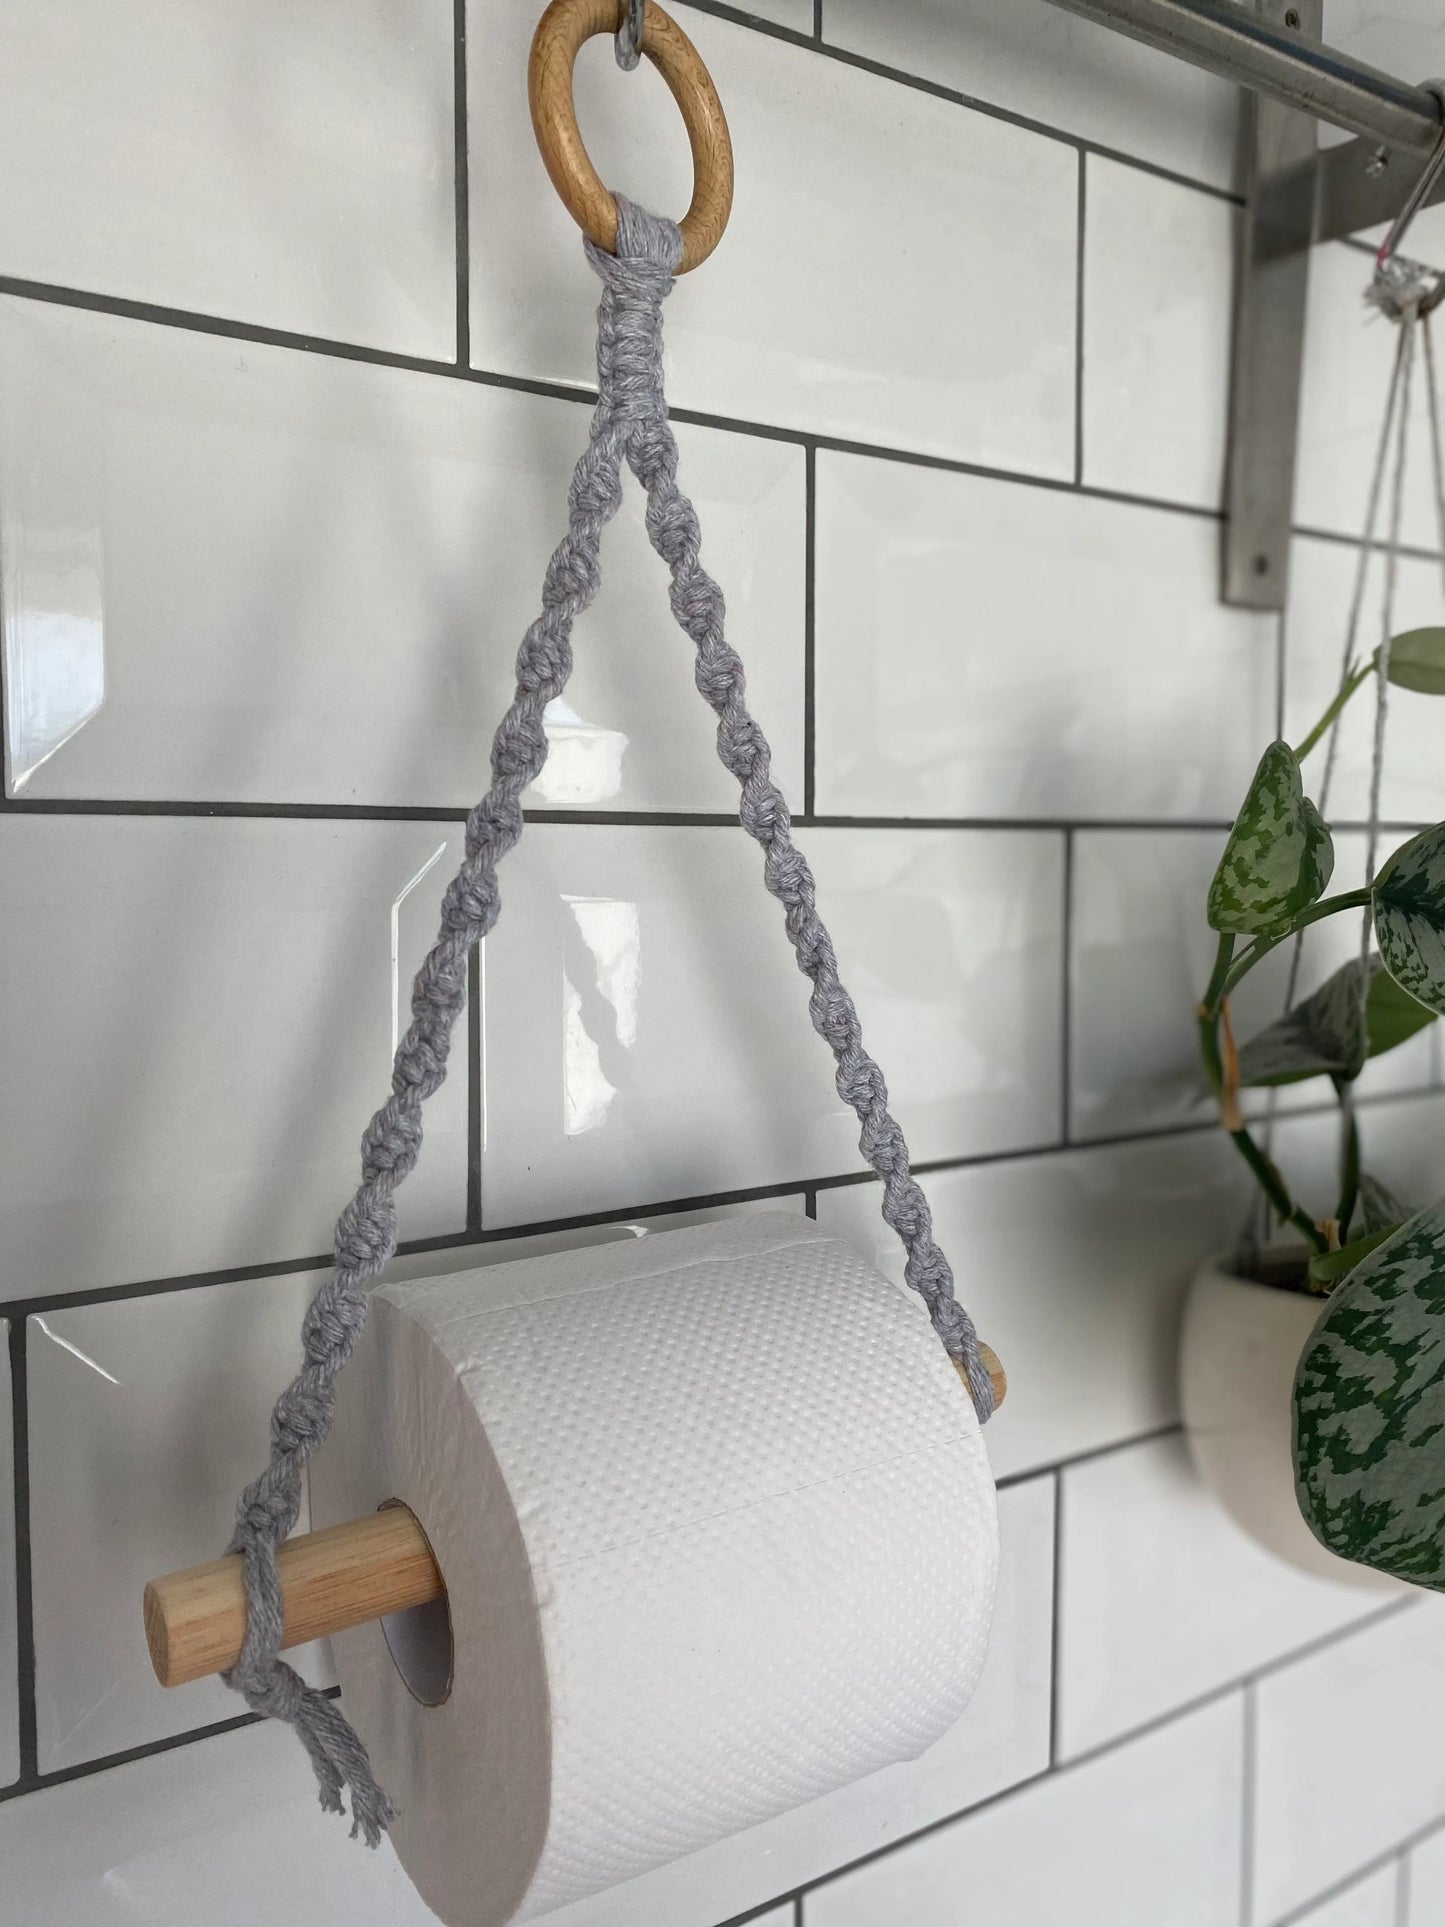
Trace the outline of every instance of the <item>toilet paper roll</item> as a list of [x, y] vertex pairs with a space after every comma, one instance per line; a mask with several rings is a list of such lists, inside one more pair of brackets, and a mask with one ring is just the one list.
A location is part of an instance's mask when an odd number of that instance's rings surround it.
[[336, 1428], [312, 1469], [312, 1523], [322, 1526], [400, 1499], [422, 1522], [447, 1584], [448, 1604], [342, 1634], [333, 1642], [345, 1705], [400, 1812], [390, 1837], [421, 1895], [448, 1927], [490, 1927], [534, 1917], [693, 1851], [927, 1748], [963, 1713], [984, 1659], [998, 1565], [994, 1491], [975, 1411], [920, 1304], [804, 1219], [769, 1214], [375, 1290], [365, 1335], [340, 1383]]

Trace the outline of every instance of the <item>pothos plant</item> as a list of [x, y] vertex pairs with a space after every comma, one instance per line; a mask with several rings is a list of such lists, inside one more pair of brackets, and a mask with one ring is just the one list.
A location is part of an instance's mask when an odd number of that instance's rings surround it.
[[[1302, 1512], [1321, 1543], [1346, 1558], [1445, 1590], [1445, 1200], [1419, 1210], [1399, 1199], [1364, 1159], [1353, 1097], [1355, 1083], [1369, 1060], [1396, 1047], [1445, 1011], [1445, 822], [1416, 835], [1384, 863], [1370, 888], [1326, 895], [1335, 860], [1330, 830], [1305, 792], [1302, 766], [1379, 663], [1378, 656], [1353, 667], [1326, 713], [1297, 749], [1276, 741], [1264, 754], [1210, 886], [1207, 916], [1219, 939], [1215, 965], [1198, 1014], [1202, 1060], [1223, 1124], [1278, 1220], [1300, 1234], [1299, 1286], [1325, 1301], [1299, 1364], [1294, 1391], [1295, 1476]], [[1319, 1218], [1306, 1209], [1245, 1120], [1242, 1091], [1328, 1078], [1342, 1112], [1338, 1185], [1330, 1214]], [[1230, 1020], [1231, 997], [1268, 954], [1317, 922], [1350, 912], [1369, 915], [1374, 943], [1262, 1032], [1236, 1047]], [[1445, 695], [1445, 628], [1428, 628], [1393, 637], [1385, 658], [1389, 682], [1407, 690]]]

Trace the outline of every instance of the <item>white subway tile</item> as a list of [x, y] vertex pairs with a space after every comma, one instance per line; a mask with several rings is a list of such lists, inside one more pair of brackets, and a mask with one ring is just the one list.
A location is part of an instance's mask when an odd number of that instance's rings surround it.
[[[1285, 733], [1300, 743], [1324, 713], [1340, 687], [1351, 603], [1360, 553], [1354, 546], [1297, 537], [1292, 547], [1289, 604], [1285, 622], [1284, 695]], [[1445, 701], [1393, 686], [1389, 691], [1381, 806], [1386, 821], [1432, 823], [1445, 817], [1445, 775], [1440, 754]], [[1350, 701], [1341, 717], [1329, 804], [1330, 816], [1346, 820], [1367, 821], [1376, 711], [1375, 685], [1369, 680]], [[1442, 608], [1441, 570], [1438, 564], [1406, 557], [1398, 563], [1392, 632], [1440, 623]], [[1362, 619], [1354, 652], [1361, 660], [1376, 648], [1382, 637], [1384, 564], [1377, 552], [1368, 561]], [[1317, 792], [1322, 779], [1327, 750], [1323, 742], [1304, 765], [1307, 780]]]
[[272, 0], [237, 9], [216, 0], [137, 0], [121, 9], [99, 0], [59, 0], [59, 4], [10, 14], [0, 78], [0, 264], [11, 275], [429, 356], [455, 353], [452, 12], [445, 0], [427, 0], [400, 13], [385, 0], [327, 1], [300, 9]]
[[[238, 1495], [266, 1463], [270, 1407], [300, 1364], [300, 1323], [316, 1278], [293, 1275], [57, 1310], [28, 1319], [29, 1427], [38, 1748], [41, 1771], [67, 1767], [245, 1713], [244, 1703], [215, 1678], [165, 1690], [153, 1678], [142, 1627], [141, 1596], [147, 1579], [219, 1556], [229, 1538]], [[331, 1684], [329, 1657], [315, 1646], [300, 1649], [294, 1663], [314, 1683]]]
[[[1232, 818], [1274, 724], [1277, 680], [1276, 619], [1226, 607], [1218, 599], [1218, 527], [1203, 518], [822, 450], [817, 469], [817, 807], [834, 813], [1037, 818]], [[1167, 649], [1161, 645], [1160, 610], [1169, 609]]]
[[814, 0], [748, 0], [747, 13], [798, 32], [811, 34], [814, 26]]
[[1239, 94], [1234, 88], [1163, 52], [1144, 47], [1099, 24], [1075, 18], [1039, 0], [973, 0], [963, 9], [952, 0], [909, 0], [909, 4], [878, 5], [875, 0], [825, 0], [824, 33], [826, 41], [1045, 124], [1224, 188], [1233, 184]]
[[[1445, 22], [1433, 0], [1395, 0], [1383, 11], [1374, 0], [1331, 0], [1327, 20], [1329, 45], [1355, 58], [1392, 71], [1418, 75], [1437, 73], [1445, 62]], [[1351, 138], [1346, 131], [1321, 124], [1322, 142], [1342, 142]]]
[[[1361, 1106], [1358, 1113], [1364, 1168], [1386, 1181], [1402, 1200], [1419, 1209], [1445, 1192], [1445, 1093], [1435, 1091]], [[1274, 1155], [1308, 1209], [1322, 1217], [1331, 1209], [1339, 1152], [1339, 1126], [1334, 1112], [1323, 1115], [1282, 1119], [1275, 1128]]]
[[[1368, 254], [1340, 243], [1312, 248], [1293, 513], [1294, 524], [1358, 536], [1362, 529], [1398, 337], [1396, 327], [1365, 303], [1373, 266]], [[1402, 534], [1405, 541], [1438, 550], [1441, 540], [1431, 483], [1423, 368], [1416, 357], [1410, 414], [1412, 428]], [[1383, 534], [1388, 526], [1388, 490], [1382, 500], [1377, 532]], [[1337, 633], [1344, 609], [1338, 609], [1332, 629]], [[1378, 639], [1378, 629], [1368, 637], [1368, 648]]]
[[5, 1865], [7, 1905], [29, 1927], [249, 1927], [268, 1920], [305, 1920], [309, 1927], [434, 1927], [434, 1917], [416, 1895], [387, 1842], [373, 1856], [351, 1839], [347, 1821], [321, 1812], [310, 1765], [292, 1730], [270, 1722], [167, 1751], [0, 1804], [0, 1860]]
[[1077, 1755], [1144, 1724], [1369, 1613], [1379, 1605], [1350, 1588], [1296, 1573], [1246, 1538], [1217, 1506], [1194, 1472], [1183, 1437], [1170, 1436], [1068, 1468], [1063, 1472], [1059, 1660], [1059, 1745], [1062, 1758]]
[[[809, 1024], [806, 995], [775, 903], [763, 889], [758, 851], [740, 829], [534, 825], [506, 869], [502, 920], [485, 945], [483, 1221], [491, 1228], [859, 1169], [857, 1120], [835, 1091], [831, 1054]], [[1050, 833], [809, 830], [799, 838], [818, 875], [819, 905], [916, 1158], [932, 1159], [1049, 1140], [1058, 1130], [1061, 844]]]
[[[460, 853], [460, 826], [414, 822], [317, 822], [37, 815], [0, 819], [0, 983], [0, 1060], [27, 1102], [9, 1111], [0, 1141], [0, 1300], [277, 1260], [327, 1250], [336, 1216], [359, 1182], [359, 1134], [388, 1091], [390, 1062], [414, 969], [436, 933], [439, 896]], [[467, 1083], [463, 1026], [449, 1082], [428, 1105], [426, 1151], [398, 1203], [403, 1237], [458, 1231], [465, 1224]]]
[[[1206, 920], [1207, 889], [1225, 844], [1225, 831], [1146, 831], [1082, 832], [1076, 840], [1073, 877], [1073, 977], [1072, 1128], [1076, 1137], [1087, 1138], [1207, 1121], [1214, 1115], [1200, 1070], [1195, 1012], [1214, 960], [1217, 941]], [[1251, 974], [1231, 1001], [1236, 1038], [1242, 1043], [1281, 1014], [1287, 985], [1291, 946], [1282, 945]], [[1349, 911], [1312, 928], [1306, 938], [1297, 996], [1304, 996], [1360, 951], [1360, 913]], [[1362, 1096], [1419, 1089], [1434, 1077], [1433, 1026], [1368, 1067], [1358, 1084]], [[1363, 882], [1364, 838], [1348, 832], [1335, 836], [1336, 866], [1329, 893], [1348, 891]], [[1285, 1111], [1330, 1100], [1328, 1083], [1314, 1080], [1281, 1089], [1277, 1107]], [[1247, 1110], [1262, 1113], [1268, 1096], [1252, 1093]], [[1382, 854], [1402, 840], [1398, 834], [1384, 839]]]
[[967, 1917], [1038, 1923], [1092, 1918], [1113, 1927], [1237, 1927], [1239, 1905], [1243, 1752], [1240, 1702], [1233, 1697], [1033, 1787], [821, 1887], [804, 1898], [804, 1927], [953, 1927]]
[[1291, 1916], [1290, 1927], [1407, 1927], [1399, 1918], [1398, 1907], [1400, 1874], [1398, 1864], [1390, 1864], [1363, 1879], [1328, 1901], [1302, 1915]]
[[16, 1575], [13, 1502], [12, 1421], [12, 1394], [9, 1355], [9, 1323], [0, 1319], [0, 1787], [16, 1779], [20, 1770], [18, 1724], [19, 1720], [16, 1640]]
[[1083, 480], [1092, 485], [1215, 509], [1222, 498], [1229, 385], [1233, 262], [1237, 215], [1229, 201], [1092, 154], [1087, 160], [1085, 218]]
[[[671, 400], [693, 408], [1058, 477], [1072, 473], [1077, 155], [1067, 146], [717, 17], [689, 13], [685, 24], [712, 72], [730, 120], [739, 168], [731, 225], [714, 259], [681, 280], [666, 310]], [[472, 359], [477, 366], [570, 382], [592, 382], [597, 282], [584, 263], [580, 239], [536, 158], [522, 83], [531, 13], [473, 3], [469, 50]], [[690, 159], [675, 108], [655, 73], [620, 74], [602, 37], [584, 47], [576, 69], [578, 113], [601, 176], [662, 212], [678, 213], [690, 200]]]
[[1445, 1916], [1445, 1829], [1433, 1833], [1412, 1850], [1403, 1869], [1403, 1877], [1408, 1899], [1407, 1911], [1396, 1927], [1436, 1927]]
[[[1231, 1235], [1247, 1204], [1247, 1174], [1222, 1134], [1203, 1132], [1148, 1144], [1113, 1146], [927, 1174], [921, 1181], [931, 1205], [938, 1242], [953, 1264], [958, 1295], [1010, 1375], [1009, 1397], [986, 1431], [995, 1474], [1005, 1475], [1136, 1436], [1177, 1418], [1177, 1331], [1183, 1294], [1197, 1265]], [[879, 1191], [871, 1184], [823, 1190], [818, 1197], [818, 1221], [852, 1240], [892, 1276], [902, 1277], [901, 1247], [879, 1216]]]
[[1253, 1895], [1256, 1919], [1269, 1920], [1321, 1893], [1436, 1820], [1445, 1810], [1445, 1760], [1436, 1741], [1445, 1712], [1445, 1649], [1440, 1601], [1427, 1599], [1261, 1680], [1257, 1690]]
[[[467, 807], [487, 788], [489, 740], [514, 691], [517, 646], [537, 611], [546, 560], [565, 529], [568, 479], [588, 436], [586, 407], [428, 375], [218, 339], [24, 301], [0, 302], [0, 532], [7, 691], [7, 767], [12, 795]], [[716, 756], [714, 717], [694, 688], [691, 646], [669, 613], [666, 569], [645, 540], [641, 491], [628, 481], [620, 523], [604, 543], [604, 590], [574, 631], [576, 670], [565, 697], [552, 706], [551, 761], [526, 800], [548, 806], [735, 810], [738, 789]], [[729, 598], [732, 631], [748, 661], [750, 701], [774, 748], [780, 782], [799, 793], [802, 761], [805, 503], [803, 450], [785, 443], [682, 426], [684, 471], [707, 530], [707, 555]]]
[[898, 1765], [695, 1855], [547, 1917], [547, 1927], [708, 1927], [828, 1873], [1040, 1773], [1047, 1767], [1054, 1482], [1045, 1478], [1008, 1488], [998, 1496], [1002, 1559], [995, 1622], [984, 1672], [965, 1716], [945, 1738], [916, 1761]]

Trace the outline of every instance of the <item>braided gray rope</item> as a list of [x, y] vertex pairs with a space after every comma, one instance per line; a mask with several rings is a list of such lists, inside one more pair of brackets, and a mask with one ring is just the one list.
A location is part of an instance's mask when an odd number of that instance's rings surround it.
[[904, 1135], [890, 1114], [883, 1076], [863, 1046], [857, 1011], [840, 981], [833, 946], [816, 908], [814, 877], [792, 839], [787, 805], [771, 778], [769, 745], [745, 707], [743, 666], [725, 639], [722, 591], [701, 566], [698, 516], [676, 484], [678, 451], [665, 414], [660, 314], [682, 251], [678, 229], [619, 198], [617, 256], [587, 246], [588, 259], [605, 284], [598, 317], [599, 402], [569, 492], [568, 532], [547, 565], [540, 614], [528, 630], [517, 659], [517, 692], [491, 746], [492, 787], [468, 818], [465, 862], [443, 897], [441, 931], [414, 981], [411, 1025], [395, 1053], [391, 1094], [362, 1139], [362, 1183], [336, 1225], [333, 1267], [303, 1321], [304, 1368], [278, 1399], [271, 1418], [271, 1463], [242, 1496], [229, 1549], [244, 1553], [248, 1627], [241, 1657], [225, 1678], [256, 1712], [293, 1723], [312, 1757], [324, 1809], [342, 1811], [341, 1788], [351, 1786], [352, 1832], [375, 1846], [394, 1813], [372, 1772], [365, 1748], [332, 1699], [309, 1687], [278, 1656], [282, 1611], [275, 1553], [298, 1519], [304, 1463], [331, 1430], [335, 1379], [354, 1347], [366, 1315], [365, 1285], [381, 1272], [396, 1247], [395, 1190], [416, 1163], [422, 1139], [421, 1104], [444, 1082], [453, 1026], [464, 1004], [468, 956], [496, 922], [500, 906], [495, 866], [523, 832], [522, 794], [541, 772], [548, 752], [543, 712], [564, 690], [571, 668], [570, 629], [600, 587], [599, 538], [620, 504], [623, 458], [646, 489], [648, 537], [670, 569], [672, 612], [695, 645], [697, 686], [718, 716], [718, 755], [741, 783], [740, 821], [763, 848], [765, 886], [781, 903], [800, 970], [811, 980], [811, 1021], [835, 1054], [837, 1088], [859, 1117], [861, 1151], [883, 1182], [883, 1216], [905, 1245], [907, 1282], [921, 1294], [948, 1353], [962, 1365], [981, 1421], [991, 1416], [995, 1397], [972, 1323], [954, 1296], [951, 1269], [934, 1241], [928, 1205], [910, 1172]]

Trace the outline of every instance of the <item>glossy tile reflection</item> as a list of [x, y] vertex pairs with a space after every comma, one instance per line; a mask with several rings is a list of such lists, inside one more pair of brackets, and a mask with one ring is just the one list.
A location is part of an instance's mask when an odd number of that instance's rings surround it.
[[[9, 1138], [0, 1171], [0, 1300], [291, 1258], [328, 1249], [336, 1213], [356, 1186], [358, 1135], [387, 1089], [398, 998], [436, 933], [438, 896], [461, 836], [424, 823], [339, 823], [105, 816], [13, 815], [0, 820], [0, 971], [9, 993], [0, 1007], [0, 1059], [28, 1095], [24, 1130]], [[428, 1106], [426, 1153], [399, 1206], [407, 1237], [458, 1231], [465, 1222], [467, 1089], [465, 1074], [453, 1076]], [[448, 854], [412, 892], [405, 888], [442, 843]], [[97, 941], [75, 942], [78, 904]]]
[[[645, 1203], [857, 1168], [857, 1121], [836, 1094], [827, 1050], [809, 1026], [805, 996], [775, 902], [762, 890], [756, 848], [737, 830], [533, 825], [506, 873], [504, 915], [485, 945], [483, 1218], [491, 1227]], [[1062, 850], [1058, 836], [1023, 832], [1002, 846], [974, 833], [828, 831], [806, 833], [820, 900], [868, 1035], [918, 1159], [1046, 1141], [1058, 1127], [1057, 988], [1061, 966]]]
[[167, 0], [58, 0], [56, 5], [8, 12], [0, 74], [0, 259], [9, 275], [421, 355], [450, 356], [455, 348], [451, 132], [452, 54], [450, 9], [428, 3], [399, 14], [383, 0], [319, 0], [304, 9], [266, 0], [238, 9], [214, 0], [189, 0], [180, 11]]
[[9, 1350], [9, 1323], [0, 1318], [0, 1787], [14, 1780], [19, 1772], [19, 1714], [16, 1639], [16, 1578], [13, 1503], [12, 1424], [12, 1395]]
[[[823, 811], [895, 816], [1086, 818], [1232, 817], [1274, 724], [1278, 669], [1276, 618], [1224, 607], [1217, 601], [1218, 530], [1202, 518], [821, 450], [818, 458], [817, 793]], [[1160, 610], [1171, 608], [1168, 673], [1160, 657]]]
[[[0, 571], [10, 792], [29, 796], [468, 808], [487, 786], [490, 737], [514, 692], [516, 648], [533, 617], [547, 559], [565, 524], [568, 481], [588, 433], [585, 407], [426, 375], [218, 339], [0, 298]], [[714, 719], [694, 688], [691, 646], [669, 612], [666, 571], [645, 538], [641, 491], [629, 480], [619, 518], [604, 538], [604, 588], [575, 629], [573, 679], [548, 712], [549, 761], [527, 800], [557, 808], [733, 810], [737, 783], [716, 759]], [[728, 596], [731, 634], [748, 665], [750, 702], [773, 747], [778, 778], [795, 797], [802, 786], [805, 464], [799, 447], [684, 425], [678, 432], [689, 485], [707, 529], [707, 558]]]
[[[38, 1744], [41, 1770], [50, 1771], [236, 1716], [237, 1698], [216, 1679], [167, 1691], [154, 1680], [143, 1636], [139, 1601], [148, 1578], [217, 1556], [238, 1491], [265, 1461], [269, 1406], [295, 1367], [301, 1315], [316, 1281], [312, 1275], [293, 1275], [51, 1312], [28, 1321], [28, 1355]], [[305, 1677], [325, 1684], [332, 1678], [324, 1650], [309, 1646], [296, 1660]]]

